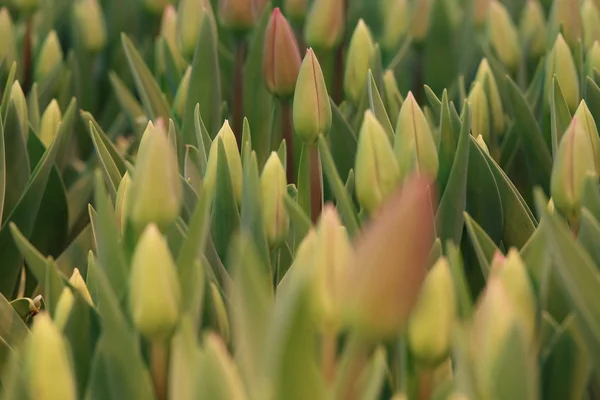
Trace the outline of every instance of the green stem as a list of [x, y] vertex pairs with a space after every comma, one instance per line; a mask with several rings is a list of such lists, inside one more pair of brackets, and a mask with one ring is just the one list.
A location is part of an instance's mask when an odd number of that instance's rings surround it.
[[323, 201], [323, 185], [321, 165], [318, 146], [308, 146], [309, 156], [309, 166], [310, 192], [311, 214], [311, 220], [315, 225], [321, 213]]
[[293, 129], [292, 110], [290, 101], [286, 100], [281, 100], [281, 121], [282, 139], [286, 141], [286, 171], [287, 183], [290, 184], [296, 183], [294, 167], [294, 152]]
[[165, 400], [169, 397], [167, 396], [168, 386], [168, 346], [166, 342], [160, 341], [155, 341], [151, 343], [151, 368], [152, 378], [157, 400]]

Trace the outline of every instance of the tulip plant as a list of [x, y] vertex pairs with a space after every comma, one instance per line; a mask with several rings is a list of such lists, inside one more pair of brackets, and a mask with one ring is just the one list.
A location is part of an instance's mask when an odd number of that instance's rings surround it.
[[326, 400], [529, 400], [600, 399], [600, 135], [600, 0], [0, 0], [0, 400], [187, 400]]

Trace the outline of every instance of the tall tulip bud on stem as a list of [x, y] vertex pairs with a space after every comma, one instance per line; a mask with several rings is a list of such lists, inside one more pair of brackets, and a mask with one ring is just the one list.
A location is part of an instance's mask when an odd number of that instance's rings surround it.
[[98, 0], [77, 0], [73, 6], [74, 18], [74, 22], [80, 39], [84, 48], [89, 52], [96, 53], [102, 50], [106, 44], [107, 36], [103, 12]]
[[60, 108], [56, 99], [53, 99], [47, 107], [42, 115], [40, 127], [39, 138], [42, 143], [47, 147], [51, 145], [58, 132], [59, 126], [61, 122], [62, 118], [62, 114]]
[[567, 218], [571, 224], [573, 231], [577, 230], [583, 189], [587, 175], [597, 176], [591, 142], [583, 124], [579, 119], [574, 118], [560, 141], [553, 167], [551, 178], [551, 193], [555, 208]]
[[207, 8], [211, 6], [207, 0], [181, 0], [178, 5], [176, 29], [176, 39], [182, 54], [187, 59], [193, 59], [196, 44]]
[[556, 39], [547, 61], [545, 89], [548, 102], [553, 102], [552, 93], [553, 77], [556, 75], [566, 102], [571, 112], [574, 112], [579, 103], [580, 92], [578, 75], [574, 60], [570, 49], [567, 43], [560, 33]]
[[308, 145], [309, 155], [311, 210], [311, 218], [315, 224], [322, 207], [322, 176], [319, 153], [316, 143], [320, 135], [328, 135], [332, 122], [332, 114], [330, 101], [321, 67], [312, 49], [308, 49], [299, 71], [293, 106], [293, 123], [296, 134]]
[[263, 218], [268, 242], [271, 248], [273, 248], [281, 243], [285, 238], [288, 232], [290, 222], [288, 213], [285, 204], [285, 198], [287, 191], [287, 185], [284, 168], [276, 152], [272, 152], [265, 165], [260, 178], [263, 209]]
[[596, 41], [588, 50], [586, 55], [585, 68], [585, 75], [594, 78], [594, 69], [600, 70], [600, 42]]
[[344, 77], [344, 90], [347, 97], [355, 106], [359, 104], [366, 89], [368, 72], [375, 44], [371, 33], [368, 27], [364, 21], [360, 19], [354, 31], [349, 44]]
[[52, 30], [48, 34], [45, 39], [38, 55], [36, 58], [35, 79], [38, 83], [42, 81], [60, 65], [62, 64], [63, 58], [63, 52], [56, 31]]
[[592, 152], [594, 159], [595, 169], [598, 176], [600, 176], [600, 139], [596, 123], [585, 101], [586, 100], [581, 100], [580, 104], [574, 116], [574, 117], [580, 121], [584, 130], [587, 134], [589, 138]]
[[490, 5], [489, 16], [489, 33], [491, 44], [503, 64], [511, 71], [515, 71], [520, 63], [521, 53], [519, 42], [518, 33], [509, 13], [505, 6], [498, 0], [493, 0]]
[[6, 7], [2, 7], [0, 10], [0, 34], [3, 39], [0, 45], [0, 58], [5, 58], [6, 64], [10, 66], [14, 62], [16, 61], [17, 53], [15, 32], [15, 28], [10, 13]]
[[575, 48], [579, 40], [582, 39], [582, 22], [579, 4], [579, 0], [554, 0], [552, 8], [549, 17], [551, 40], [555, 39], [555, 35], [562, 30], [564, 38], [571, 48]]
[[600, 13], [594, 0], [584, 0], [581, 6], [581, 12], [583, 32], [583, 43], [586, 49], [591, 47], [595, 41], [600, 40]]
[[237, 145], [234, 134], [227, 119], [213, 141], [210, 149], [205, 176], [204, 186], [207, 191], [213, 191], [216, 187], [219, 150], [219, 141], [223, 142], [225, 152], [231, 176], [231, 180], [237, 203], [241, 205], [242, 191], [242, 163], [240, 154], [240, 150]]
[[[493, 133], [497, 136], [501, 135], [504, 130], [504, 111], [497, 83], [489, 65], [487, 59], [483, 59], [480, 64], [476, 74], [475, 80], [481, 84], [486, 96], [489, 107], [489, 111], [490, 123]], [[489, 137], [484, 139], [489, 140]]]
[[519, 32], [521, 43], [526, 47], [528, 56], [536, 58], [539, 57], [546, 51], [547, 31], [545, 16], [542, 6], [538, 0], [528, 0], [523, 9], [519, 23]]
[[482, 135], [483, 139], [489, 141], [490, 139], [490, 121], [488, 105], [488, 100], [481, 83], [475, 81], [468, 98], [472, 108], [472, 135], [475, 137]]
[[286, 170], [288, 183], [295, 183], [293, 130], [290, 100], [294, 93], [301, 64], [300, 50], [295, 36], [291, 26], [281, 12], [279, 8], [275, 8], [272, 14], [265, 33], [263, 60], [263, 72], [268, 89], [279, 100], [281, 107], [281, 123], [282, 137], [286, 144], [286, 157], [287, 161]]

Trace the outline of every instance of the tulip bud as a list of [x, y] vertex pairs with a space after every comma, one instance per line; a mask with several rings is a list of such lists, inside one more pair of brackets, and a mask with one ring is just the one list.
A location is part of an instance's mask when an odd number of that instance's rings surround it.
[[493, 0], [474, 0], [473, 7], [474, 7], [474, 11], [473, 15], [474, 23], [476, 27], [480, 27], [484, 25], [487, 19], [491, 2]]
[[146, 10], [154, 14], [161, 14], [165, 8], [169, 5], [173, 3], [173, 0], [143, 0], [143, 4]]
[[115, 213], [118, 225], [122, 233], [125, 227], [126, 215], [126, 211], [128, 207], [131, 183], [131, 179], [128, 170], [123, 176], [119, 184], [117, 191], [117, 195], [115, 209]]
[[368, 72], [370, 65], [371, 56], [374, 50], [374, 42], [370, 30], [362, 19], [360, 19], [350, 41], [347, 58], [344, 77], [344, 90], [347, 97], [355, 104], [359, 104], [366, 88]]
[[272, 152], [265, 165], [260, 177], [263, 209], [263, 218], [268, 242], [272, 249], [279, 244], [286, 238], [290, 225], [289, 216], [285, 204], [285, 197], [287, 194], [287, 189], [286, 174], [283, 165], [276, 152]]
[[547, 33], [545, 15], [542, 6], [538, 0], [528, 0], [525, 5], [521, 15], [519, 26], [519, 31], [521, 42], [527, 47], [528, 53], [531, 57], [538, 57], [544, 54], [546, 50]]
[[85, 49], [91, 52], [98, 52], [103, 49], [106, 44], [107, 36], [103, 12], [98, 0], [77, 0], [73, 6], [74, 19], [79, 38], [82, 42]]
[[16, 60], [17, 52], [15, 38], [15, 30], [13, 22], [9, 12], [5, 6], [0, 9], [0, 37], [3, 38], [0, 44], [0, 59], [5, 59], [6, 64], [10, 66]]
[[28, 377], [27, 383], [29, 394], [28, 398], [43, 400], [59, 399], [64, 400], [77, 400], [77, 389], [72, 365], [69, 354], [69, 347], [58, 328], [54, 324], [47, 312], [41, 312], [35, 317], [31, 334], [27, 339], [25, 351], [25, 370]]
[[408, 341], [411, 351], [420, 362], [430, 366], [436, 366], [448, 356], [452, 338], [452, 327], [456, 312], [454, 285], [448, 262], [443, 256], [436, 263], [428, 273], [421, 290], [418, 301], [412, 311], [408, 324]]
[[395, 338], [404, 328], [410, 313], [417, 300], [421, 285], [427, 273], [427, 258], [433, 242], [433, 217], [430, 193], [432, 181], [418, 177], [412, 177], [382, 205], [377, 215], [364, 230], [359, 238], [351, 255], [341, 292], [341, 302], [345, 319], [360, 334], [371, 339]]
[[409, 9], [407, 0], [388, 0], [388, 6], [383, 9], [383, 32], [381, 42], [382, 48], [390, 52], [398, 48], [402, 40], [407, 35], [409, 20]]
[[34, 13], [39, 7], [41, 3], [41, 0], [11, 0], [12, 5], [21, 13], [28, 15], [30, 15]]
[[577, 218], [580, 209], [583, 186], [587, 175], [596, 175], [594, 157], [589, 137], [582, 123], [575, 117], [560, 141], [554, 163], [551, 178], [551, 193], [556, 209], [562, 213], [570, 219]]
[[59, 126], [62, 119], [62, 115], [57, 100], [53, 99], [42, 114], [39, 136], [40, 141], [47, 147], [51, 145], [54, 139], [58, 132]]
[[188, 91], [190, 78], [192, 69], [189, 65], [184, 75], [181, 80], [173, 101], [173, 109], [176, 115], [180, 118], [182, 118], [184, 113], [188, 95]]
[[312, 49], [308, 49], [305, 57], [302, 63], [298, 77], [293, 105], [293, 123], [296, 134], [305, 142], [309, 144], [314, 144], [317, 140], [320, 134], [326, 135], [330, 130], [332, 122], [332, 111], [323, 74], [319, 63]]
[[490, 155], [488, 147], [483, 138], [482, 135], [478, 135], [476, 139], [477, 144], [478, 144], [483, 151], [487, 154]]
[[410, 29], [411, 35], [416, 44], [425, 40], [429, 31], [430, 21], [430, 16], [433, 3], [436, 0], [415, 0], [413, 4], [412, 19]]
[[200, 32], [202, 22], [207, 8], [211, 6], [207, 4], [207, 0], [181, 0], [178, 7], [176, 31], [178, 44], [184, 57], [189, 59], [193, 58], [197, 40]]
[[304, 37], [307, 45], [323, 51], [332, 50], [340, 43], [343, 38], [345, 23], [345, 19], [344, 0], [314, 0], [311, 6], [305, 22], [304, 31]]
[[521, 52], [519, 44], [518, 32], [514, 24], [508, 11], [500, 1], [495, 0], [490, 3], [489, 18], [489, 34], [492, 47], [494, 48], [501, 62], [510, 70], [516, 70], [520, 62]]
[[399, 168], [389, 140], [383, 128], [370, 109], [365, 112], [357, 146], [355, 173], [355, 185], [357, 198], [364, 209], [372, 214], [388, 196], [392, 193], [399, 183]]
[[13, 103], [15, 107], [18, 116], [21, 129], [21, 133], [27, 138], [29, 131], [28, 108], [27, 101], [18, 80], [16, 80], [13, 84], [11, 88], [11, 92], [10, 96], [9, 101]]
[[483, 139], [489, 139], [490, 135], [489, 129], [490, 123], [490, 119], [488, 109], [488, 100], [480, 82], [474, 82], [468, 98], [472, 108], [471, 134], [475, 137], [479, 135], [483, 136]]
[[183, 190], [178, 169], [176, 153], [163, 130], [149, 122], [141, 140], [128, 197], [126, 212], [128, 218], [136, 232], [141, 232], [147, 224], [154, 223], [161, 229], [166, 229], [179, 216], [183, 194]]
[[177, 324], [181, 307], [181, 295], [177, 270], [166, 240], [161, 234], [156, 225], [150, 223], [145, 229], [137, 244], [132, 258], [129, 285], [130, 290], [129, 305], [135, 327], [141, 334], [151, 341], [164, 341], [168, 339]]
[[595, 41], [600, 40], [600, 13], [596, 5], [593, 0], [584, 0], [581, 6], [581, 13], [583, 32], [583, 43], [586, 48], [590, 48]]
[[223, 142], [229, 168], [234, 191], [238, 204], [241, 204], [242, 186], [242, 164], [238, 146], [235, 137], [227, 119], [213, 141], [210, 149], [205, 176], [205, 180], [204, 187], [211, 192], [216, 186], [218, 158], [219, 153], [218, 148], [219, 141]]
[[385, 98], [388, 107], [390, 120], [392, 126], [396, 126], [398, 117], [403, 103], [403, 98], [399, 90], [397, 82], [393, 71], [389, 69], [384, 72], [383, 79], [383, 86]]
[[264, 6], [263, 2], [258, 0], [218, 0], [219, 4], [219, 17], [222, 24], [225, 27], [235, 31], [246, 31], [253, 28], [257, 22]]
[[56, 31], [52, 30], [47, 35], [43, 43], [40, 51], [36, 59], [35, 75], [35, 79], [38, 83], [42, 81], [59, 66], [62, 64], [63, 58], [63, 52]]
[[574, 48], [582, 37], [582, 23], [579, 5], [579, 0], [554, 0], [549, 19], [551, 30], [551, 39], [554, 39], [555, 35], [560, 32], [562, 27], [562, 34], [570, 47]]
[[268, 89], [276, 96], [286, 98], [293, 95], [301, 64], [300, 51], [293, 31], [290, 25], [278, 8], [274, 8], [272, 15], [265, 32], [265, 36], [263, 60], [263, 72]]
[[586, 60], [585, 65], [586, 76], [594, 78], [594, 74], [593, 70], [596, 69], [600, 71], [600, 42], [596, 41], [588, 51], [586, 56]]
[[89, 305], [93, 307], [93, 302], [90, 294], [86, 284], [82, 277], [78, 268], [74, 268], [72, 275], [69, 280], [69, 282], [79, 293], [88, 303]]
[[160, 35], [166, 40], [169, 45], [175, 48], [177, 43], [177, 28], [178, 24], [177, 19], [177, 12], [175, 8], [171, 3], [166, 7], [165, 7], [161, 21], [160, 31]]
[[545, 89], [549, 103], [553, 101], [552, 94], [553, 77], [556, 75], [566, 102], [571, 111], [575, 110], [579, 102], [579, 83], [577, 71], [570, 49], [562, 35], [559, 34], [550, 53], [547, 62]]
[[415, 99], [411, 91], [403, 104], [399, 115], [396, 127], [396, 133], [394, 145], [394, 150], [400, 170], [400, 175], [402, 179], [414, 171], [426, 175], [431, 179], [437, 178], [439, 164], [438, 160], [436, 144], [426, 118]]
[[596, 173], [600, 176], [600, 139], [595, 121], [585, 101], [586, 100], [582, 100], [574, 116], [580, 122], [582, 127], [589, 137], [592, 151], [594, 157], [594, 161]]
[[285, 15], [287, 15], [289, 19], [293, 21], [302, 22], [307, 14], [308, 6], [308, 0], [284, 0], [283, 8]]
[[480, 82], [485, 93], [486, 98], [489, 104], [490, 118], [492, 127], [495, 134], [500, 135], [504, 132], [504, 112], [502, 102], [496, 80], [491, 70], [487, 59], [483, 59], [480, 64], [475, 79], [476, 81]]
[[54, 323], [57, 328], [62, 331], [66, 325], [68, 321], [73, 305], [74, 301], [74, 297], [72, 292], [70, 288], [65, 287], [62, 291], [56, 304], [54, 319]]

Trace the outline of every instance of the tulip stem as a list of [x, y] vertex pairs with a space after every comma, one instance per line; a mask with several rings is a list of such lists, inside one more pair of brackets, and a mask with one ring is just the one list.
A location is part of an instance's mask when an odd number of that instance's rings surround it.
[[151, 371], [156, 397], [159, 400], [167, 400], [168, 375], [167, 377], [168, 369], [168, 350], [166, 342], [160, 341], [161, 340], [151, 342], [151, 352], [150, 356], [151, 360]]
[[31, 83], [32, 67], [32, 16], [28, 16], [26, 22], [25, 31], [23, 39], [23, 88], [22, 88], [25, 93], [29, 91]]
[[232, 107], [233, 129], [238, 146], [241, 150], [241, 143], [243, 127], [244, 110], [243, 109], [244, 83], [244, 65], [246, 49], [246, 43], [242, 38], [236, 43], [235, 53], [233, 79], [233, 92]]
[[282, 138], [286, 143], [286, 175], [288, 184], [295, 183], [294, 158], [293, 131], [292, 110], [290, 101], [286, 100], [280, 101], [281, 107], [281, 122]]
[[310, 183], [310, 193], [311, 215], [311, 221], [316, 224], [322, 209], [322, 184], [323, 186], [319, 150], [316, 145], [308, 146], [309, 155]]
[[326, 382], [329, 383], [334, 381], [335, 375], [335, 369], [337, 354], [337, 336], [330, 332], [325, 332], [322, 337], [322, 352], [321, 356], [322, 360], [322, 371]]

